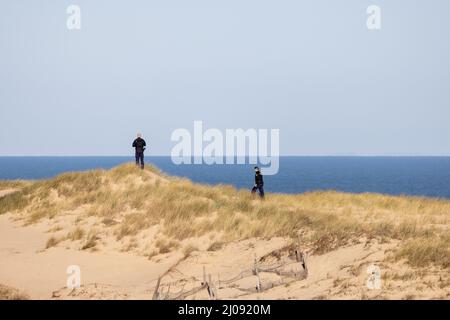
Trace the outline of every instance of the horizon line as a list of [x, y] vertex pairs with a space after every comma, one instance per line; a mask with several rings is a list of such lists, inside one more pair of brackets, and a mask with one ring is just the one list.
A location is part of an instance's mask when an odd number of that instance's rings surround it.
[[[290, 154], [284, 155], [279, 155], [279, 157], [450, 157], [450, 154], [300, 154], [296, 155]], [[13, 157], [71, 157], [129, 157], [134, 159], [134, 154], [120, 155], [121, 154], [101, 155], [94, 155], [96, 154], [88, 155], [39, 155], [22, 155], [0, 155], [0, 158]], [[157, 154], [153, 155], [146, 155], [146, 157], [171, 157], [171, 155], [161, 154]], [[251, 157], [247, 155], [243, 157]], [[221, 156], [226, 158], [226, 155]], [[267, 156], [270, 157], [276, 157], [274, 156]]]

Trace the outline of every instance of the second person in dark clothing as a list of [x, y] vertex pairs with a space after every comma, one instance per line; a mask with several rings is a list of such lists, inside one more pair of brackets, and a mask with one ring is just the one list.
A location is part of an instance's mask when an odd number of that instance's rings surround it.
[[135, 150], [136, 166], [140, 164], [142, 170], [143, 168], [144, 170], [144, 152], [146, 148], [146, 143], [144, 139], [142, 139], [140, 132], [139, 134], [138, 132], [137, 137], [133, 142], [132, 147], [136, 149]]
[[261, 173], [259, 168], [257, 167], [255, 167], [255, 183], [253, 188], [252, 189], [252, 194], [256, 193], [257, 189], [259, 192], [259, 194], [260, 198], [264, 198], [264, 188], [263, 176]]

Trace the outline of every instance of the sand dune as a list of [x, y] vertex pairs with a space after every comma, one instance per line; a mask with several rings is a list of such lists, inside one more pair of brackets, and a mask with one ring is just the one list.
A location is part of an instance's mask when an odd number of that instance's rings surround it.
[[[229, 186], [216, 187], [196, 185], [187, 180], [166, 176], [154, 168], [141, 171], [129, 164], [106, 171], [98, 170], [85, 173], [69, 173], [50, 180], [0, 185], [0, 283], [5, 289], [0, 291], [0, 297], [18, 297], [16, 289], [34, 299], [153, 299], [159, 276], [158, 298], [209, 299], [208, 290], [202, 286], [205, 274], [218, 299], [448, 299], [450, 295], [448, 230], [450, 217], [450, 201], [376, 195], [353, 195], [330, 192], [320, 192], [302, 195], [271, 195], [263, 202]], [[66, 288], [67, 267], [75, 264], [81, 269], [81, 288]], [[371, 265], [379, 268], [381, 275], [381, 289], [372, 289], [366, 285]], [[295, 258], [295, 249], [307, 256], [308, 275]], [[256, 259], [258, 276], [252, 273]], [[273, 273], [268, 266], [278, 266]], [[257, 292], [258, 283], [262, 290]]]
[[66, 286], [67, 275], [66, 271], [68, 266], [77, 265], [81, 267], [83, 283], [103, 283], [120, 287], [132, 287], [151, 284], [151, 279], [155, 279], [161, 274], [168, 270], [173, 263], [170, 259], [161, 263], [152, 263], [147, 258], [118, 252], [88, 252], [60, 247], [44, 250], [48, 235], [44, 228], [35, 226], [20, 227], [12, 221], [8, 215], [2, 215], [0, 219], [0, 282], [20, 289], [26, 292], [33, 298], [44, 299], [52, 297], [52, 291]]

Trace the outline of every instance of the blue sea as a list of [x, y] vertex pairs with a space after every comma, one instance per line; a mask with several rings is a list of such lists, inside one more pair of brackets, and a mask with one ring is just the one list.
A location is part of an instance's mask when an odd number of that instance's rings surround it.
[[[355, 193], [372, 192], [395, 195], [403, 194], [409, 195], [446, 198], [450, 199], [450, 157], [309, 157], [281, 157], [279, 173], [273, 176], [265, 176], [265, 192], [290, 193], [299, 193], [318, 190], [336, 190]], [[65, 172], [74, 171], [82, 171], [97, 168], [107, 169], [126, 162], [134, 161], [134, 157], [0, 157], [0, 180], [7, 179], [36, 179], [49, 178]], [[252, 165], [177, 165], [173, 164], [170, 157], [147, 157], [146, 162], [155, 165], [168, 174], [186, 177], [196, 182], [211, 184], [230, 184], [240, 188], [252, 188], [254, 174]]]

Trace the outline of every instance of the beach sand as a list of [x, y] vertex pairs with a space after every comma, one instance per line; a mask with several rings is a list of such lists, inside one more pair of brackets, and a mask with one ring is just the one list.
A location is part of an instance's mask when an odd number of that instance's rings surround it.
[[[164, 229], [163, 221], [136, 230], [133, 234], [120, 237], [120, 226], [126, 222], [126, 215], [132, 216], [132, 210], [128, 209], [105, 222], [105, 218], [89, 214], [81, 205], [67, 212], [33, 221], [27, 220], [33, 207], [43, 200], [35, 198], [30, 205], [17, 212], [8, 212], [0, 215], [0, 285], [22, 293], [32, 299], [153, 299], [159, 279], [158, 299], [210, 299], [208, 291], [202, 284], [205, 277], [218, 299], [450, 299], [450, 282], [448, 269], [439, 266], [413, 267], [403, 260], [392, 259], [392, 254], [402, 244], [401, 240], [361, 236], [324, 251], [315, 250], [312, 244], [281, 236], [246, 237], [242, 239], [231, 239], [219, 232], [207, 232], [182, 238], [172, 246], [170, 237], [161, 235]], [[80, 288], [67, 288], [68, 267], [73, 265], [80, 267]], [[260, 268], [271, 265], [284, 265], [276, 270], [291, 273], [286, 275], [260, 270], [258, 276], [252, 273], [256, 260]], [[380, 288], [371, 288], [368, 282], [372, 265], [380, 270]], [[292, 259], [292, 248], [306, 255], [307, 275], [301, 264]], [[76, 237], [73, 232], [76, 227], [86, 230], [95, 229], [96, 233], [93, 246], [86, 245], [92, 240], [88, 233]], [[50, 192], [47, 196], [55, 201], [63, 201], [63, 195]], [[20, 189], [2, 189], [0, 197], [8, 196]], [[198, 218], [201, 223], [216, 217], [217, 213], [211, 212], [208, 216]], [[152, 183], [166, 183], [164, 177], [158, 182], [156, 177], [149, 173]], [[113, 189], [121, 191], [121, 184], [115, 184]], [[165, 240], [165, 247], [157, 243]], [[259, 283], [263, 290], [256, 291]], [[134, 183], [140, 183], [140, 179], [133, 179]], [[449, 227], [445, 219], [443, 228]], [[153, 252], [159, 246], [159, 251]]]

